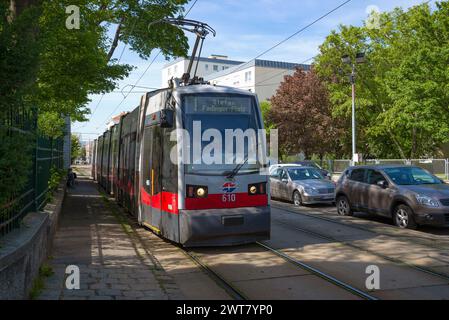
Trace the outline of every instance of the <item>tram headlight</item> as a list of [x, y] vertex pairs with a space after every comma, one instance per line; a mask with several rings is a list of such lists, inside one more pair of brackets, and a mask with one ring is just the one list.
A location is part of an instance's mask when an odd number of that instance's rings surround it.
[[201, 188], [197, 188], [196, 193], [197, 196], [201, 198], [205, 196], [206, 194], [206, 190], [204, 188], [200, 187]]
[[257, 192], [257, 187], [253, 185], [254, 186], [249, 187], [251, 188], [249, 189], [251, 194], [256, 194]]
[[208, 195], [208, 187], [204, 186], [200, 186], [188, 185], [187, 186], [186, 194], [187, 198], [206, 198]]
[[266, 184], [265, 182], [263, 183], [252, 184], [248, 185], [248, 194], [251, 195], [261, 195], [266, 194]]

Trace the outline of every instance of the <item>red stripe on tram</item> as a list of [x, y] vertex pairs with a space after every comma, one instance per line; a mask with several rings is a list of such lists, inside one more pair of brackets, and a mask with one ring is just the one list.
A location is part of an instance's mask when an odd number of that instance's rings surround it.
[[146, 205], [159, 210], [173, 214], [179, 214], [178, 203], [178, 195], [174, 193], [166, 192], [159, 193], [153, 196], [148, 193], [142, 186], [141, 189], [141, 202]]
[[[205, 198], [186, 198], [185, 201], [186, 209], [189, 210], [220, 209], [233, 208], [253, 207], [262, 206], [268, 206], [268, 195], [250, 195], [247, 193], [236, 193], [234, 194], [210, 194]], [[230, 197], [235, 194], [235, 199]]]

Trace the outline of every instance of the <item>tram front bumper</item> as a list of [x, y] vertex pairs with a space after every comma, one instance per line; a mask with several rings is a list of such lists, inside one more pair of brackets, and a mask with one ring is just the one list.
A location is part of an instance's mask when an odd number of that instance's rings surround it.
[[215, 246], [221, 246], [245, 244], [270, 239], [270, 206], [264, 207], [255, 207], [224, 209], [192, 210], [181, 210], [179, 214], [180, 230], [180, 241], [183, 246], [188, 247]]

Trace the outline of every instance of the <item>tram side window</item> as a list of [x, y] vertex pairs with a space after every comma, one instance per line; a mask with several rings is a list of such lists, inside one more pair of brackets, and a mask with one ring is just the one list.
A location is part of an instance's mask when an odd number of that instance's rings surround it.
[[177, 165], [171, 161], [170, 155], [172, 148], [176, 147], [177, 143], [176, 141], [170, 141], [171, 129], [163, 129], [163, 148], [162, 173], [163, 179], [162, 184], [165, 191], [169, 192], [176, 193], [178, 188], [178, 184]]
[[144, 140], [143, 153], [144, 151], [143, 158], [143, 182], [144, 188], [150, 195], [152, 191], [151, 188], [151, 165], [152, 143], [153, 137], [152, 132], [152, 128], [148, 127], [145, 129], [144, 136], [145, 134]]
[[154, 187], [153, 194], [156, 195], [161, 192], [161, 168], [162, 170], [161, 161], [162, 152], [161, 139], [161, 128], [157, 126], [151, 127], [153, 136], [152, 143], [152, 168], [154, 171], [154, 178], [153, 185]]

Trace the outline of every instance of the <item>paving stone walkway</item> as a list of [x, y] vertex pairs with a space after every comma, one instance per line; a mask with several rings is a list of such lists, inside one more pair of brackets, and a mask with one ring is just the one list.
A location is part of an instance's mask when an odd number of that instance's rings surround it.
[[[152, 300], [183, 299], [181, 292], [171, 278], [158, 265], [154, 257], [136, 238], [136, 234], [129, 225], [123, 225], [97, 190], [97, 185], [91, 180], [80, 178], [73, 189], [68, 190], [64, 204], [59, 226], [53, 246], [52, 255], [47, 263], [51, 266], [54, 274], [45, 279], [45, 288], [37, 299], [44, 300], [142, 300]], [[70, 290], [66, 288], [66, 268], [70, 265], [76, 265], [80, 271], [80, 290]]]

